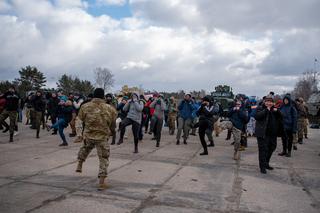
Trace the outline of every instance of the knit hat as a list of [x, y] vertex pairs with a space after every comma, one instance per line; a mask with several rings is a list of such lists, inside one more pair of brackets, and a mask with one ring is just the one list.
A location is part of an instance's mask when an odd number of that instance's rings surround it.
[[265, 97], [265, 101], [273, 101], [273, 96], [270, 94], [269, 94]]
[[113, 99], [113, 95], [110, 93], [109, 93], [105, 95], [106, 98], [110, 98]]
[[97, 98], [104, 99], [104, 90], [101, 88], [96, 88], [94, 91], [94, 98]]

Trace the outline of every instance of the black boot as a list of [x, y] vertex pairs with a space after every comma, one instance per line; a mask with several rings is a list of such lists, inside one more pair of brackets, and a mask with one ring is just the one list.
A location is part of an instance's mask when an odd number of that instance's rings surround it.
[[123, 139], [121, 138], [120, 138], [117, 144], [118, 145], [122, 144], [123, 143]]
[[305, 135], [305, 139], [308, 139], [308, 137], [306, 133]]
[[297, 146], [295, 144], [293, 147], [294, 150], [297, 150]]
[[134, 153], [138, 153], [138, 144], [135, 144], [134, 149]]
[[39, 138], [39, 132], [41, 131], [37, 130], [36, 134], [36, 138]]
[[283, 151], [277, 155], [282, 156], [284, 156], [288, 154], [284, 151]]
[[185, 138], [183, 143], [186, 145], [187, 145], [187, 142]]
[[156, 147], [159, 147], [160, 146], [160, 142], [157, 142], [156, 145]]
[[10, 137], [9, 142], [13, 142], [13, 133], [10, 133]]
[[208, 153], [207, 149], [203, 149], [205, 150], [201, 153], [199, 154], [202, 155], [208, 155]]
[[176, 145], [179, 145], [180, 143], [179, 139], [178, 141], [177, 139]]
[[208, 147], [214, 147], [215, 146], [214, 141], [210, 141], [210, 144], [208, 144]]
[[301, 138], [299, 138], [298, 141], [299, 144], [303, 144], [303, 139]]
[[291, 151], [290, 151], [284, 156], [288, 157], [291, 157]]
[[112, 141], [111, 145], [115, 145], [116, 137], [114, 136], [112, 137]]

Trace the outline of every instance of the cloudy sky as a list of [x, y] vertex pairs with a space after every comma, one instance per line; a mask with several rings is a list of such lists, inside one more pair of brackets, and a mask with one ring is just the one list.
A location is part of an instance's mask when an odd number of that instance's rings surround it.
[[292, 89], [297, 78], [303, 71], [314, 68], [315, 57], [320, 61], [320, 0], [270, 0], [266, 1], [248, 0], [85, 0], [0, 0], [0, 70], [1, 80], [14, 79], [17, 75], [20, 68], [29, 65], [38, 67], [47, 77], [49, 86], [54, 86], [58, 78], [65, 73], [94, 81], [93, 71], [94, 67], [105, 67], [111, 69], [115, 75], [115, 91], [125, 84], [160, 91], [193, 90], [204, 89], [211, 92], [217, 84], [230, 84], [236, 92], [260, 96], [271, 90], [281, 93]]

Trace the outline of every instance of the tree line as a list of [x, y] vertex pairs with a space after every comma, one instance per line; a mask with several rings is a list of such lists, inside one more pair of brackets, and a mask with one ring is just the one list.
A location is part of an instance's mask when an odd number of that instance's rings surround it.
[[[11, 81], [6, 80], [0, 81], [0, 92], [4, 92], [8, 90], [10, 86], [14, 86], [22, 97], [25, 97], [29, 91], [35, 91], [41, 89], [47, 91], [51, 91], [58, 90], [63, 92], [66, 94], [73, 93], [77, 93], [85, 95], [91, 94], [96, 86], [102, 88], [106, 91], [110, 91], [110, 90], [114, 84], [114, 76], [111, 70], [99, 67], [93, 70], [95, 78], [95, 87], [91, 81], [83, 80], [76, 76], [64, 74], [56, 81], [57, 89], [51, 88], [46, 88], [47, 81], [45, 75], [36, 67], [29, 65], [19, 70], [19, 77]], [[295, 85], [293, 91], [288, 91], [296, 98], [301, 96], [304, 100], [308, 100], [311, 94], [319, 92], [319, 81], [320, 73], [314, 70], [307, 70], [300, 76]], [[185, 91], [181, 90], [176, 92], [161, 92], [167, 97], [173, 96], [177, 98], [183, 98], [184, 92]], [[122, 93], [126, 94], [135, 88], [137, 92], [143, 89], [136, 87], [130, 88], [126, 85], [122, 87]], [[197, 98], [201, 98], [207, 93], [203, 90], [198, 91], [193, 91], [192, 95]], [[148, 91], [145, 93], [152, 93], [156, 91]]]
[[[61, 91], [65, 94], [73, 93], [77, 93], [85, 95], [92, 93], [95, 87], [90, 80], [83, 80], [76, 76], [64, 74], [60, 77], [56, 83], [57, 87], [56, 89], [46, 87], [47, 80], [44, 74], [36, 67], [30, 65], [20, 69], [18, 72], [20, 76], [12, 81], [5, 80], [0, 82], [0, 92], [4, 92], [8, 90], [10, 86], [14, 86], [22, 97], [26, 97], [28, 92], [32, 91], [36, 91], [40, 89], [46, 91], [52, 91], [57, 90]], [[114, 76], [110, 70], [106, 68], [99, 68], [94, 69], [94, 73], [96, 81], [95, 83], [97, 87], [102, 87], [107, 91], [111, 89], [114, 83]]]

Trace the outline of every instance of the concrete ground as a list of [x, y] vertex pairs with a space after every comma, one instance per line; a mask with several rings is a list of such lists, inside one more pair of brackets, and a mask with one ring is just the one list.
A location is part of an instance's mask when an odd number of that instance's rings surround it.
[[133, 146], [130, 134], [125, 143], [119, 146], [111, 146], [111, 152], [108, 182], [108, 189], [102, 192], [96, 190], [97, 183], [98, 161], [95, 149], [85, 163], [82, 174], [75, 173], [77, 153], [81, 144], [74, 144], [70, 138], [69, 146], [64, 148], [58, 147], [61, 138], [54, 136], [43, 130], [40, 135], [40, 139], [35, 139], [35, 132], [27, 127], [20, 124], [20, 133], [15, 138], [14, 143], [8, 143], [9, 135], [0, 132], [0, 212], [55, 212], [59, 213], [64, 212], [72, 213], [87, 212], [119, 213], [126, 212], [138, 213], [165, 212], [197, 213], [216, 212], [283, 212], [312, 213], [320, 212], [320, 130], [310, 130], [309, 137], [304, 145], [299, 145], [292, 158], [281, 157], [277, 155], [281, 148], [281, 141], [278, 139], [278, 147], [270, 163], [276, 168], [266, 175], [260, 174], [258, 166], [257, 144], [255, 138], [249, 138], [249, 146], [246, 151], [242, 152], [240, 162], [236, 162], [232, 159], [233, 149], [229, 141], [225, 141], [225, 132], [215, 139], [216, 146], [209, 149], [209, 156], [198, 156], [202, 150], [198, 136], [191, 136], [188, 145], [175, 145], [175, 136], [169, 136], [166, 128], [164, 128], [161, 146], [157, 148], [149, 135], [140, 143], [140, 154], [132, 154]]

